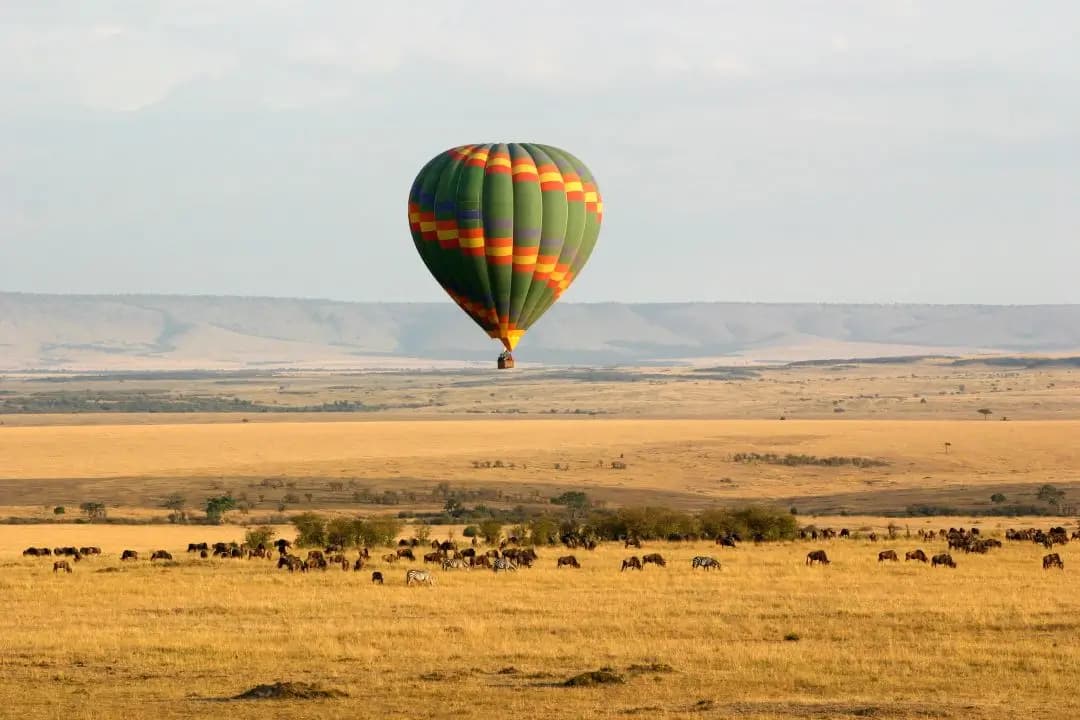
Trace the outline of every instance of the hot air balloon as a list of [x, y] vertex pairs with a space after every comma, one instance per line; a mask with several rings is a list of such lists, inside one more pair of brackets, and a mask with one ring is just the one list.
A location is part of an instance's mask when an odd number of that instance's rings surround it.
[[513, 367], [512, 352], [525, 332], [546, 312], [578, 276], [596, 244], [604, 209], [593, 175], [580, 160], [560, 148], [532, 143], [500, 143], [457, 146], [436, 156], [423, 167], [412, 184], [408, 204], [409, 223], [414, 243], [426, 267], [449, 295], [490, 337], [500, 340], [505, 349], [499, 358], [499, 368]]

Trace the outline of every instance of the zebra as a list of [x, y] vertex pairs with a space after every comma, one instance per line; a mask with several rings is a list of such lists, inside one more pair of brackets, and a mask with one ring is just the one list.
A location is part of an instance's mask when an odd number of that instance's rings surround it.
[[411, 569], [406, 572], [406, 583], [408, 587], [414, 584], [426, 584], [430, 586], [434, 585], [435, 580], [434, 575], [427, 571], [416, 569]]
[[503, 557], [493, 560], [492, 567], [494, 572], [497, 573], [500, 571], [516, 571], [516, 565], [508, 558]]
[[709, 556], [695, 556], [692, 560], [692, 570], [700, 567], [705, 570], [716, 569], [721, 569], [720, 562], [714, 558]]
[[463, 569], [467, 570], [472, 569], [470, 565], [460, 558], [455, 558], [451, 559], [443, 559], [441, 566], [444, 571], [455, 569]]

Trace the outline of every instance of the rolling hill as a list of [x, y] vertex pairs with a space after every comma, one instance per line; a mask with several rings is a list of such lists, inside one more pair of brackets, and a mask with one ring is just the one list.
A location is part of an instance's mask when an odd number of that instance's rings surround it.
[[[303, 299], [183, 296], [77, 296], [0, 293], [0, 370], [50, 369], [97, 370], [275, 367], [364, 368], [457, 365], [474, 362], [490, 364], [499, 349], [450, 303], [382, 304]], [[1062, 353], [1080, 350], [1080, 305], [1032, 306], [759, 304], [755, 303], [571, 304], [557, 305], [528, 335], [517, 352], [519, 360], [551, 364], [744, 363], [844, 357], [933, 354], [1005, 353]]]

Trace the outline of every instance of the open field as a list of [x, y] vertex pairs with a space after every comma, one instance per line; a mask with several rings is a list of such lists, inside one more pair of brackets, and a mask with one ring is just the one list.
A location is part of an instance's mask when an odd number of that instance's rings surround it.
[[[1080, 559], [1071, 543], [1062, 550], [1066, 571], [1040, 569], [1041, 547], [1013, 542], [987, 556], [958, 555], [955, 571], [902, 562], [878, 565], [875, 554], [882, 548], [911, 549], [919, 540], [774, 544], [720, 551], [716, 546], [651, 544], [643, 552], [663, 552], [670, 566], [619, 574], [619, 561], [630, 553], [615, 545], [578, 553], [583, 570], [555, 570], [556, 548], [542, 549], [538, 567], [499, 577], [487, 571], [437, 573], [436, 587], [404, 588], [404, 567], [372, 564], [388, 576], [385, 587], [371, 586], [367, 572], [288, 574], [267, 561], [202, 561], [179, 554], [177, 565], [155, 566], [145, 560], [119, 567], [117, 539], [143, 551], [162, 545], [182, 551], [182, 534], [162, 528], [94, 528], [109, 554], [77, 564], [73, 574], [52, 575], [49, 561], [16, 556], [18, 527], [0, 529], [0, 590], [6, 606], [1, 620], [0, 695], [20, 717], [132, 717], [151, 711], [160, 718], [381, 717], [761, 718], [790, 717], [966, 718], [1067, 716], [1080, 710], [1074, 687], [1080, 664], [1080, 590], [1075, 571]], [[325, 700], [238, 701], [228, 699], [260, 683], [306, 681], [346, 692], [348, 697]], [[590, 688], [560, 687], [570, 675], [610, 666], [627, 682]], [[698, 553], [716, 554], [724, 565], [720, 573], [691, 572], [689, 558]], [[826, 547], [834, 563], [810, 569], [802, 561], [808, 549]], [[65, 544], [80, 527], [49, 528], [52, 543]], [[207, 539], [214, 529], [186, 528], [186, 539]]]
[[519, 369], [508, 373], [493, 370], [389, 372], [252, 371], [229, 373], [194, 372], [92, 375], [11, 374], [0, 376], [0, 420], [6, 425], [40, 424], [153, 423], [165, 413], [168, 422], [236, 422], [243, 417], [261, 422], [372, 418], [417, 419], [516, 415], [565, 416], [597, 415], [634, 418], [813, 419], [981, 419], [978, 409], [991, 409], [993, 419], [1034, 420], [1076, 418], [1080, 413], [1080, 361], [1044, 359], [1009, 360], [1032, 365], [998, 365], [943, 358], [771, 366], [744, 365], [690, 368]]
[[[960, 525], [999, 535], [1008, 527], [1076, 525], [1075, 517], [987, 517], [1009, 506], [1049, 511], [1037, 490], [1049, 483], [1065, 494], [1058, 511], [1072, 512], [1080, 493], [1080, 374], [1064, 368], [1008, 370], [927, 360], [893, 365], [802, 366], [697, 375], [692, 369], [619, 371], [582, 378], [565, 373], [285, 374], [172, 378], [5, 377], [0, 399], [35, 407], [150, 402], [159, 412], [0, 413], [0, 517], [27, 524], [0, 525], [0, 639], [0, 711], [31, 718], [196, 717], [261, 718], [275, 717], [812, 718], [1031, 718], [1076, 713], [1080, 705], [1074, 686], [1080, 671], [1080, 544], [1059, 547], [1066, 570], [1041, 570], [1042, 547], [1015, 542], [984, 556], [956, 554], [957, 570], [875, 561], [879, 549], [944, 551], [915, 537], [919, 530]], [[533, 515], [563, 510], [549, 499], [575, 489], [603, 508], [651, 504], [692, 511], [757, 502], [797, 511], [799, 522], [882, 533], [894, 523], [902, 537], [895, 541], [785, 542], [721, 550], [712, 544], [647, 543], [643, 552], [663, 552], [670, 566], [620, 574], [621, 545], [577, 552], [582, 570], [555, 570], [560, 548], [541, 548], [539, 566], [501, 577], [487, 571], [439, 572], [436, 588], [405, 588], [403, 566], [371, 565], [388, 576], [385, 587], [371, 586], [368, 572], [288, 574], [267, 561], [200, 560], [182, 552], [189, 541], [240, 541], [247, 526], [310, 511], [349, 516], [442, 511], [450, 490], [472, 507]], [[103, 502], [112, 520], [164, 523], [163, 500], [176, 493], [199, 520], [207, 498], [228, 494], [241, 503], [217, 526], [76, 524], [82, 502]], [[313, 682], [347, 696], [321, 700], [230, 700], [251, 687], [276, 680]], [[100, 545], [106, 554], [77, 563], [72, 574], [52, 574], [51, 559], [22, 558], [22, 547]], [[603, 667], [613, 668], [626, 682], [590, 688], [561, 687], [567, 677]], [[124, 548], [174, 551], [176, 563], [118, 562]], [[690, 557], [714, 554], [724, 563], [719, 573], [691, 572]], [[237, 412], [168, 412], [201, 404], [247, 407]], [[808, 569], [804, 555], [821, 546], [833, 564]], [[923, 517], [921, 508], [962, 513], [964, 517]], [[436, 526], [433, 535], [461, 537], [462, 527]], [[351, 412], [311, 410], [343, 401]]]
[[[180, 492], [196, 507], [203, 498], [226, 491], [249, 498], [253, 514], [272, 512], [287, 493], [298, 498], [288, 509], [365, 510], [354, 498], [359, 489], [415, 492], [417, 506], [427, 505], [436, 482], [502, 492], [504, 504], [541, 502], [565, 488], [586, 490], [592, 497], [618, 504], [651, 502], [693, 508], [719, 502], [762, 500], [794, 504], [804, 513], [899, 512], [911, 504], [926, 503], [986, 509], [994, 492], [1004, 492], [1012, 502], [1033, 503], [1036, 489], [1047, 482], [1069, 490], [1080, 481], [1080, 421], [1031, 422], [843, 420], [626, 420], [594, 418], [336, 422], [0, 427], [0, 504], [16, 514], [51, 513], [51, 507], [96, 500], [114, 506], [156, 508], [169, 493]], [[884, 464], [877, 467], [793, 466], [734, 461], [737, 452], [865, 457]], [[266, 479], [287, 479], [293, 487], [266, 487]], [[475, 468], [480, 461], [503, 461], [503, 468]], [[625, 470], [611, 470], [613, 460], [626, 463]], [[334, 479], [342, 483], [340, 491], [327, 489]]]

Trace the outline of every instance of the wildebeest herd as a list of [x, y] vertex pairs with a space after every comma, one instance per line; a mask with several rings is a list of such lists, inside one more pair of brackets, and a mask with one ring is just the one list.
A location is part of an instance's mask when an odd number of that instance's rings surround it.
[[[540, 559], [535, 547], [522, 547], [516, 538], [510, 537], [496, 548], [480, 549], [474, 539], [472, 546], [461, 548], [453, 541], [431, 541], [430, 552], [421, 552], [419, 539], [400, 540], [395, 551], [381, 555], [382, 563], [415, 562], [419, 551], [424, 565], [433, 565], [444, 571], [488, 569], [497, 574], [532, 567]], [[361, 572], [372, 563], [371, 550], [366, 547], [356, 549], [357, 556], [350, 561], [343, 546], [331, 544], [319, 549], [309, 549], [303, 557], [293, 553], [293, 542], [282, 538], [270, 544], [251, 547], [241, 543], [188, 543], [187, 552], [203, 558], [240, 559], [276, 561], [277, 569], [302, 573], [339, 568], [343, 571]], [[904, 552], [904, 560], [927, 563], [934, 567], [957, 568], [952, 551], [983, 554], [1002, 546], [1001, 541], [982, 536], [978, 528], [919, 531], [918, 537], [925, 542], [945, 541], [949, 551], [929, 556], [920, 548]], [[77, 563], [87, 557], [101, 554], [100, 547], [28, 547], [22, 556], [58, 558], [53, 563], [53, 573], [73, 573], [72, 562]], [[1005, 538], [1010, 541], [1035, 543], [1049, 549], [1080, 538], [1080, 530], [1070, 536], [1063, 527], [1053, 527], [1046, 531], [1034, 528], [1006, 531]], [[668, 563], [660, 553], [634, 555], [622, 560], [620, 571], [634, 570], [643, 571], [649, 564], [664, 569]], [[855, 537], [847, 528], [837, 531], [828, 528], [799, 531], [801, 538], [826, 540]], [[435, 585], [435, 575], [427, 569], [409, 568], [405, 575], [406, 585]], [[691, 570], [721, 570], [721, 562], [712, 556], [698, 555], [691, 559]], [[593, 551], [600, 544], [595, 539], [562, 538], [567, 549], [582, 548]], [[832, 564], [824, 549], [807, 552], [804, 563], [809, 566]], [[1042, 557], [1042, 569], [1065, 569], [1060, 553], [1053, 552]], [[556, 568], [580, 569], [582, 564], [575, 554], [556, 557]], [[736, 533], [714, 538], [718, 547], [736, 548], [742, 540]], [[895, 563], [901, 561], [896, 550], [887, 549], [877, 552], [877, 563]], [[149, 561], [173, 561], [173, 555], [162, 548], [149, 553]], [[123, 563], [138, 561], [141, 555], [136, 550], [124, 549], [119, 557]], [[642, 540], [635, 536], [622, 539], [625, 548], [642, 548]], [[375, 570], [371, 572], [371, 583], [383, 585], [383, 571]], [[867, 538], [876, 543], [878, 537], [872, 532]]]

